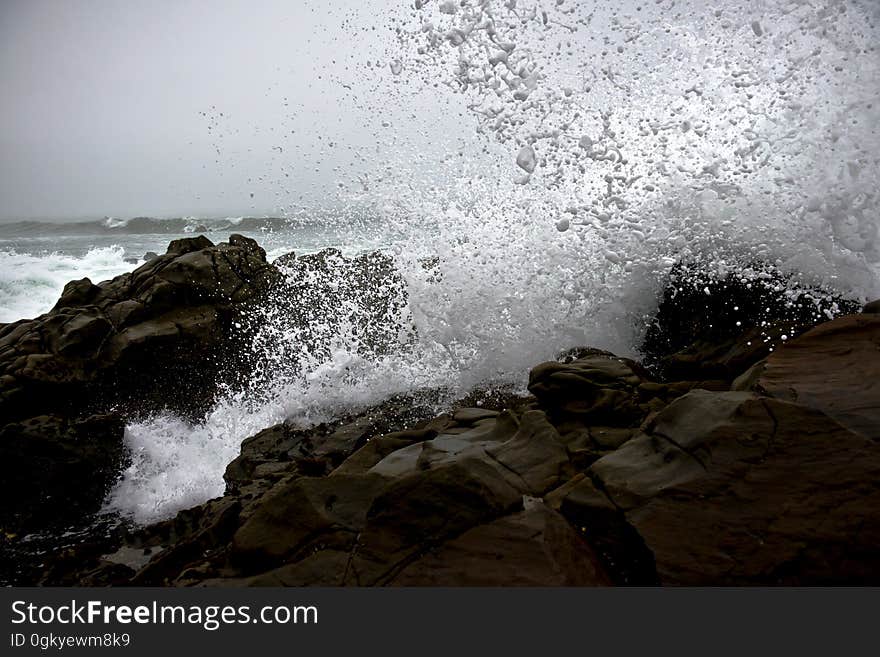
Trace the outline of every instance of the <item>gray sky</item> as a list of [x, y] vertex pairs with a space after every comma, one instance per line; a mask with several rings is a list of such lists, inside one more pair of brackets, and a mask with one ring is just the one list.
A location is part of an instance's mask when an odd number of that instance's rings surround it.
[[298, 0], [223, 1], [199, 0], [156, 0], [148, 3], [117, 0], [3, 0], [0, 11], [0, 220], [147, 215], [162, 216], [264, 213], [335, 188], [333, 166], [350, 169], [352, 149], [377, 139], [375, 104], [364, 100], [387, 73], [387, 67], [367, 68], [364, 62], [378, 56], [389, 40], [383, 24], [396, 0], [305, 2]]

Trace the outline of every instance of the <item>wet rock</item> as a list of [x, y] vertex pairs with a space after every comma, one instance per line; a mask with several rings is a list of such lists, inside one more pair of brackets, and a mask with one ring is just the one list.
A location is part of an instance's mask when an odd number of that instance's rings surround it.
[[646, 363], [665, 377], [695, 380], [721, 378], [731, 381], [769, 353], [769, 347], [779, 343], [783, 334], [792, 337], [837, 315], [858, 312], [858, 304], [824, 289], [806, 287], [795, 277], [786, 276], [773, 267], [759, 263], [745, 264], [727, 273], [720, 273], [700, 262], [676, 265], [668, 276], [657, 313], [650, 319], [642, 347]]
[[463, 458], [452, 463], [402, 477], [391, 484], [373, 502], [367, 515], [367, 525], [358, 537], [357, 549], [353, 554], [347, 583], [366, 585], [387, 584], [404, 567], [427, 549], [441, 544], [473, 527], [493, 520], [522, 507], [522, 494], [505, 479], [496, 468], [477, 458]]
[[875, 547], [880, 537], [880, 450], [875, 442], [845, 428], [821, 412], [799, 405], [740, 392], [720, 393], [694, 391], [662, 410], [648, 431], [592, 465], [590, 471], [654, 555], [659, 580], [665, 584], [710, 585], [794, 584], [798, 583], [847, 584], [876, 582], [880, 558]]
[[0, 527], [9, 534], [63, 527], [98, 510], [124, 460], [122, 441], [124, 426], [120, 417], [115, 415], [97, 415], [75, 420], [54, 416], [40, 416], [9, 423], [0, 429], [0, 494], [5, 501], [0, 509]]
[[523, 511], [471, 529], [407, 566], [388, 583], [393, 585], [406, 586], [445, 586], [451, 583], [464, 586], [595, 586], [609, 583], [591, 549], [564, 518], [540, 502], [530, 502]]
[[643, 415], [636, 398], [636, 390], [643, 380], [632, 366], [624, 360], [610, 355], [601, 354], [582, 357], [567, 363], [552, 361], [537, 366], [530, 372], [528, 389], [550, 413], [575, 414], [584, 422], [590, 422], [621, 425], [625, 426], [634, 422]]
[[453, 420], [459, 423], [471, 425], [481, 420], [497, 417], [498, 411], [480, 408], [463, 408], [456, 411], [453, 415]]
[[[306, 458], [307, 454], [301, 449], [304, 441], [308, 439], [308, 433], [296, 432], [286, 425], [280, 424], [264, 430], [242, 442], [239, 456], [227, 466], [224, 476], [228, 493], [238, 493], [256, 480], [267, 479], [263, 484], [262, 488], [269, 486], [286, 473], [295, 473], [297, 469], [296, 457]], [[266, 472], [266, 467], [272, 465], [277, 466], [270, 472]]]
[[438, 433], [434, 428], [426, 429], [396, 432], [372, 439], [348, 458], [337, 468], [330, 473], [331, 476], [367, 472], [389, 455], [413, 444], [430, 440], [436, 437]]
[[735, 337], [720, 342], [698, 339], [683, 349], [662, 359], [658, 365], [665, 377], [671, 379], [712, 379], [730, 382], [759, 361], [767, 357], [784, 343], [783, 335], [787, 339], [797, 336], [812, 327], [812, 323], [779, 322], [772, 325], [752, 328]]
[[311, 543], [320, 538], [331, 542], [342, 541], [342, 547], [347, 547], [364, 527], [367, 513], [372, 501], [387, 484], [386, 478], [373, 474], [343, 475], [331, 478], [298, 477], [288, 482], [281, 482], [266, 495], [249, 519], [236, 531], [231, 548], [233, 561], [251, 572], [265, 571], [307, 549]]
[[513, 475], [513, 483], [523, 492], [533, 495], [540, 495], [563, 482], [573, 474], [569, 467], [569, 455], [557, 431], [542, 411], [526, 411], [519, 419], [518, 431], [508, 440], [495, 447], [488, 448], [484, 451], [506, 471]]
[[216, 247], [204, 236], [172, 241], [167, 253], [122, 276], [95, 286], [88, 278], [68, 283], [55, 307], [43, 316], [4, 327], [0, 334], [0, 424], [19, 418], [49, 413], [80, 416], [86, 409], [129, 408], [141, 412], [160, 407], [197, 415], [209, 405], [223, 370], [244, 368], [237, 349], [236, 324], [249, 303], [268, 291], [278, 276], [254, 241], [237, 235]]
[[559, 511], [590, 545], [611, 581], [616, 585], [639, 586], [654, 586], [659, 584], [654, 557], [642, 538], [627, 520], [625, 515], [596, 484], [591, 477], [581, 473], [544, 497], [548, 506]]
[[777, 398], [795, 402], [821, 411], [847, 428], [868, 438], [880, 439], [880, 316], [868, 314], [843, 317], [824, 324], [791, 341], [767, 358], [753, 385], [755, 389]]
[[[877, 583], [880, 570], [880, 465], [877, 372], [880, 355], [876, 314], [855, 315], [825, 323], [792, 340], [790, 328], [817, 322], [811, 299], [787, 296], [751, 326], [731, 327], [743, 289], [736, 279], [670, 295], [658, 318], [654, 370], [604, 351], [579, 347], [533, 369], [526, 398], [510, 390], [474, 391], [437, 417], [434, 409], [446, 390], [395, 397], [370, 409], [315, 427], [273, 426], [244, 441], [239, 456], [226, 468], [226, 495], [147, 528], [101, 538], [51, 559], [44, 583], [129, 584], [188, 586], [431, 585], [740, 585]], [[102, 312], [80, 311], [102, 305], [107, 284], [71, 283], [58, 310], [41, 318], [38, 331], [29, 321], [0, 326], [0, 340], [15, 343], [15, 355], [0, 356], [50, 391], [67, 380], [91, 382], [96, 375], [69, 365], [76, 360], [124, 359], [131, 349], [160, 355], [204, 324], [214, 326], [254, 297], [234, 281], [240, 270], [208, 273], [205, 262], [223, 263], [228, 256], [263, 263], [263, 250], [243, 237], [215, 247], [197, 238], [176, 242], [161, 271], [130, 277], [126, 285], [145, 294], [119, 297]], [[329, 251], [284, 259], [285, 279], [270, 289], [284, 301], [275, 319], [302, 322], [302, 336], [319, 350], [334, 319], [362, 323], [364, 351], [374, 354], [405, 341], [408, 332], [392, 263], [380, 254], [353, 260]], [[787, 335], [772, 352], [765, 341], [775, 322]], [[19, 385], [19, 376], [1, 375], [3, 394]], [[400, 321], [370, 334], [387, 312]], [[763, 304], [770, 288], [755, 293]]]
[[[351, 552], [332, 549], [324, 549], [301, 560], [234, 583], [245, 586], [279, 586], [288, 587], [311, 586], [342, 586], [347, 582], [351, 559]], [[223, 579], [206, 583], [210, 585], [222, 585], [226, 583]]]
[[139, 536], [139, 544], [148, 546], [148, 561], [130, 578], [130, 584], [138, 586], [155, 586], [172, 584], [178, 579], [187, 577], [190, 564], [204, 562], [217, 552], [223, 553], [239, 523], [241, 505], [238, 500], [226, 498], [209, 502], [194, 509], [182, 511], [173, 519]]

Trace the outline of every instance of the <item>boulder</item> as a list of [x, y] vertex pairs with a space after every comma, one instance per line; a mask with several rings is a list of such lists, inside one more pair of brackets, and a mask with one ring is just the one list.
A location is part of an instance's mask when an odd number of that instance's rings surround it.
[[246, 571], [262, 572], [309, 550], [310, 545], [319, 539], [325, 544], [346, 548], [353, 542], [357, 533], [364, 529], [367, 513], [372, 501], [388, 485], [384, 477], [372, 474], [344, 475], [331, 478], [299, 477], [277, 484], [258, 504], [255, 511], [235, 533], [231, 547], [233, 560]]
[[266, 294], [279, 277], [254, 241], [241, 236], [232, 236], [229, 243], [215, 245], [202, 236], [172, 241], [166, 254], [147, 262], [134, 271], [95, 286], [88, 278], [68, 283], [54, 309], [39, 317], [6, 325], [0, 332], [0, 423], [43, 414], [81, 415], [86, 410], [100, 411], [112, 407], [139, 412], [162, 407], [197, 416], [209, 406], [223, 370], [243, 370], [243, 355], [236, 348], [243, 336], [238, 329], [248, 305]]
[[91, 416], [74, 420], [56, 416], [40, 416], [6, 424], [0, 430], [0, 493], [4, 501], [0, 511], [0, 526], [7, 534], [58, 529], [97, 511], [124, 461], [123, 438], [124, 425], [120, 416], [111, 414]]
[[706, 585], [837, 584], [876, 583], [880, 572], [880, 554], [876, 549], [880, 536], [880, 450], [877, 443], [851, 430], [813, 408], [743, 392], [717, 393], [694, 391], [669, 405], [642, 434], [593, 464], [589, 471], [655, 557], [658, 580], [663, 584]]
[[577, 586], [595, 586], [609, 583], [592, 550], [563, 517], [540, 502], [529, 502], [524, 510], [469, 530], [403, 568], [389, 583], [396, 586]]
[[740, 263], [726, 272], [697, 261], [677, 264], [667, 277], [657, 312], [649, 319], [642, 348], [646, 364], [666, 378], [691, 380], [720, 379], [731, 381], [769, 353], [769, 348], [782, 343], [781, 335], [792, 337], [816, 325], [842, 314], [858, 312], [858, 304], [829, 290], [808, 286], [796, 276], [786, 274], [766, 263]]
[[352, 556], [347, 583], [363, 585], [388, 584], [397, 572], [425, 551], [461, 534], [471, 528], [498, 518], [522, 507], [522, 494], [505, 479], [496, 468], [477, 458], [462, 458], [454, 462], [404, 476], [394, 481], [374, 500], [367, 514], [367, 525], [358, 536], [357, 549]]
[[604, 352], [579, 358], [569, 362], [550, 361], [537, 366], [530, 372], [528, 389], [551, 414], [577, 415], [581, 421], [628, 426], [642, 416], [643, 412], [638, 405], [636, 390], [643, 380], [636, 368], [626, 360]]
[[817, 327], [779, 349], [768, 358], [751, 387], [768, 395], [818, 409], [850, 430], [872, 439], [880, 439], [880, 314], [844, 316]]

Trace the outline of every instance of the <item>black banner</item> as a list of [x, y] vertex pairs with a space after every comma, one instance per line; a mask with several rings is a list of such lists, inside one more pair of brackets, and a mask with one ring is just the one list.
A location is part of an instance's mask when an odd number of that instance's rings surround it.
[[3, 631], [1, 654], [97, 654], [156, 655], [165, 650], [177, 655], [189, 650], [207, 650], [221, 654], [318, 651], [329, 655], [351, 650], [410, 655], [448, 650], [470, 654], [491, 649], [491, 654], [553, 654], [561, 650], [587, 653], [602, 650], [624, 655], [643, 650], [707, 655], [741, 649], [758, 655], [772, 649], [793, 655], [795, 650], [842, 652], [871, 644], [877, 589], [315, 589], [2, 589]]

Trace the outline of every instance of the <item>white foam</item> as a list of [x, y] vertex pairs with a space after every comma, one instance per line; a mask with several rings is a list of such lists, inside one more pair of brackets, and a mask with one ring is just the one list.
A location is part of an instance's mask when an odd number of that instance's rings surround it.
[[35, 317], [49, 310], [57, 301], [66, 283], [72, 280], [89, 277], [96, 283], [131, 270], [135, 265], [125, 261], [123, 247], [111, 246], [91, 249], [83, 258], [56, 253], [42, 255], [22, 254], [10, 250], [0, 251], [0, 323]]

